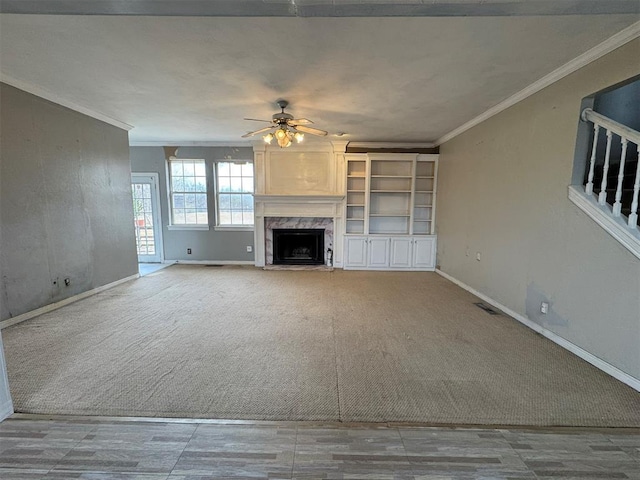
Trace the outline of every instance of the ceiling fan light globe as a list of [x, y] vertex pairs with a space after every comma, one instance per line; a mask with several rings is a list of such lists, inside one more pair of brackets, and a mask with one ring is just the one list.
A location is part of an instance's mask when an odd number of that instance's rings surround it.
[[268, 144], [271, 144], [272, 141], [274, 137], [275, 136], [271, 133], [264, 135], [263, 138], [264, 142]]
[[298, 142], [296, 143], [301, 143], [304, 139], [304, 134], [300, 133], [301, 132], [296, 132], [294, 136], [295, 140]]
[[289, 138], [290, 137], [286, 135], [280, 138], [277, 138], [278, 146], [279, 144], [280, 148], [285, 148], [290, 146], [291, 144], [291, 139]]
[[287, 138], [287, 133], [286, 129], [282, 128], [280, 128], [276, 130], [275, 135], [279, 142], [283, 139]]

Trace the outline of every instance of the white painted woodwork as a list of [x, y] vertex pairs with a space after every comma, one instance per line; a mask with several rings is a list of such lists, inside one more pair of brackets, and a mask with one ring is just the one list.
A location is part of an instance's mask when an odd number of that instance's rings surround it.
[[568, 186], [568, 198], [572, 202], [592, 219], [635, 256], [640, 259], [640, 228], [634, 225], [630, 226], [620, 217], [614, 217], [608, 205], [600, 205], [594, 195], [586, 195], [582, 186]]
[[255, 265], [262, 268], [266, 263], [265, 234], [265, 217], [299, 217], [332, 218], [334, 231], [333, 266], [342, 267], [343, 255], [344, 209], [343, 204], [345, 196], [345, 167], [344, 152], [348, 142], [310, 142], [309, 144], [297, 145], [284, 149], [263, 144], [254, 145], [254, 172], [255, 177], [254, 212], [255, 225], [254, 232]]
[[[623, 206], [622, 202], [625, 161], [629, 143], [634, 144], [637, 148], [640, 143], [640, 132], [587, 108], [582, 112], [581, 117], [584, 121], [591, 121], [594, 125], [594, 138], [589, 165], [588, 177], [584, 190], [585, 196], [590, 197], [593, 192], [593, 181], [595, 165], [597, 158], [597, 145], [598, 133], [601, 128], [606, 129], [607, 141], [603, 170], [603, 177], [598, 198], [599, 206], [606, 207], [606, 201], [607, 175], [610, 163], [612, 138], [614, 134], [620, 137], [622, 147], [621, 151], [614, 203], [610, 211], [606, 209], [590, 213], [591, 217], [600, 219], [601, 215], [610, 215], [616, 218], [621, 217]], [[635, 172], [633, 193], [630, 211], [626, 224], [633, 235], [638, 226], [638, 199], [640, 191], [640, 160]], [[574, 195], [573, 201], [585, 211], [590, 210], [589, 203], [577, 200]], [[603, 222], [607, 224], [611, 223], [611, 228], [603, 227], [617, 238], [621, 235], [611, 233], [610, 229], [616, 230], [617, 222]], [[626, 234], [621, 236], [626, 239]]]
[[436, 249], [436, 238], [434, 237], [419, 238], [417, 237], [413, 239], [413, 260], [412, 265], [414, 268], [425, 269], [435, 269]]
[[347, 236], [345, 239], [346, 244], [345, 249], [345, 258], [344, 262], [345, 268], [348, 266], [354, 268], [363, 267], [367, 267], [367, 237], [355, 236]]
[[612, 139], [612, 132], [608, 129], [606, 133], [607, 138], [605, 158], [603, 169], [603, 176], [600, 189], [598, 200], [601, 205], [605, 205], [606, 203], [607, 194], [606, 190], [607, 186], [607, 177], [609, 168]]
[[389, 267], [389, 251], [390, 239], [388, 238], [374, 237], [370, 236], [367, 240], [368, 244], [368, 267], [374, 268], [384, 268]]
[[[345, 154], [346, 170], [346, 195], [344, 207], [345, 229], [345, 256], [344, 269], [362, 268], [385, 270], [433, 270], [435, 266], [435, 211], [438, 155], [394, 153]], [[348, 241], [354, 234], [359, 239], [364, 238], [367, 251], [366, 263], [360, 257], [361, 243]], [[355, 248], [352, 261], [349, 251]]]
[[635, 178], [631, 208], [631, 212], [628, 218], [628, 227], [638, 227], [638, 210], [640, 187], [640, 153], [639, 151], [638, 159], [637, 170], [636, 168]]
[[627, 148], [628, 142], [626, 138], [622, 138], [622, 148], [617, 183], [614, 205], [613, 206], [613, 215], [617, 217], [621, 216], [621, 212], [622, 204], [621, 206], [622, 191], [624, 175], [624, 170]]
[[400, 269], [411, 268], [413, 263], [412, 253], [413, 239], [409, 237], [391, 237], [390, 254], [390, 259], [389, 266], [394, 269]]
[[385, 236], [375, 235], [361, 236], [345, 235], [345, 259], [343, 268], [347, 270], [359, 270], [363, 269], [378, 270], [434, 271], [436, 255], [436, 236]]
[[586, 194], [591, 195], [593, 192], [593, 182], [595, 170], [595, 164], [597, 152], [597, 141], [599, 134], [599, 130], [600, 128], [598, 124], [594, 124], [594, 132], [591, 156], [589, 165], [588, 180], [585, 189]]

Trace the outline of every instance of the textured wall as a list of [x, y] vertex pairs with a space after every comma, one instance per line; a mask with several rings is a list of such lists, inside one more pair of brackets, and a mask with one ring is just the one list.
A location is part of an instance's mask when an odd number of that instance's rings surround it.
[[[165, 260], [208, 261], [240, 261], [253, 262], [255, 254], [246, 252], [246, 246], [253, 246], [254, 235], [252, 230], [238, 231], [218, 231], [214, 229], [215, 221], [215, 197], [213, 187], [213, 162], [217, 160], [246, 160], [253, 161], [253, 149], [249, 147], [179, 147], [177, 154], [178, 158], [204, 159], [207, 166], [208, 206], [210, 230], [169, 230], [169, 205], [167, 187], [167, 170], [165, 153], [162, 147], [131, 147], [130, 152], [132, 172], [149, 173], [155, 172], [159, 174], [161, 211]], [[187, 248], [192, 248], [192, 255], [187, 254]]]
[[[640, 261], [568, 200], [567, 187], [571, 182], [574, 150], [582, 98], [640, 73], [640, 38], [607, 55], [446, 143], [441, 148], [438, 193], [438, 262], [442, 270], [636, 378], [640, 378]], [[544, 317], [538, 312], [542, 300], [550, 302], [552, 312]], [[476, 252], [481, 252], [481, 261], [476, 260]]]
[[[127, 132], [2, 83], [0, 92], [2, 105], [0, 121], [1, 195], [2, 250], [1, 320], [6, 319], [138, 273], [133, 224], [128, 141]], [[65, 287], [64, 278], [70, 278], [71, 284]]]

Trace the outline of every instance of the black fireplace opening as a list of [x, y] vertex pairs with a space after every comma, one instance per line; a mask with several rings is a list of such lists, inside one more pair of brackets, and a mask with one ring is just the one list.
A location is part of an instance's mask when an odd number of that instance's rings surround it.
[[324, 229], [273, 229], [273, 264], [278, 265], [324, 265]]

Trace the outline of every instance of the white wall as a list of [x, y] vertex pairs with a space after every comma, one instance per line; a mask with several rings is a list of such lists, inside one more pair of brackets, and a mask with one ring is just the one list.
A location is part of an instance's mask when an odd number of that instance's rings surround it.
[[[582, 98], [640, 73], [640, 39], [636, 39], [523, 101], [442, 145], [440, 155], [438, 197], [438, 263], [443, 271], [634, 377], [640, 380], [640, 261], [630, 253], [567, 199], [567, 187], [571, 182], [576, 135]], [[538, 312], [543, 299], [551, 304], [551, 314], [544, 316]], [[476, 252], [481, 252], [481, 261], [476, 261]]]

